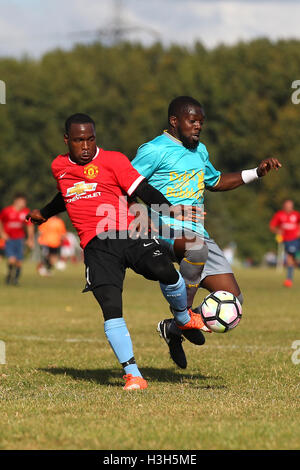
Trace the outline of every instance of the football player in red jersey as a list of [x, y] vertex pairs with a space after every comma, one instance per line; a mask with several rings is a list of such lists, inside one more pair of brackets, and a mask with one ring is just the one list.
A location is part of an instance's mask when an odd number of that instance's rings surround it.
[[26, 231], [27, 233], [27, 238], [26, 243], [31, 250], [34, 246], [34, 227], [30, 222], [26, 220], [26, 215], [29, 210], [26, 206], [26, 196], [20, 193], [15, 195], [12, 205], [3, 208], [0, 214], [0, 238], [5, 239], [5, 253], [8, 263], [8, 269], [6, 277], [6, 284], [18, 285], [24, 254], [24, 242], [26, 238]]
[[288, 287], [292, 287], [293, 283], [294, 269], [296, 265], [296, 255], [300, 250], [300, 212], [294, 210], [294, 202], [291, 200], [286, 200], [283, 204], [282, 209], [275, 213], [270, 222], [270, 230], [278, 236], [280, 237], [284, 244], [286, 256], [287, 276], [284, 282], [284, 286]]
[[[179, 328], [201, 329], [204, 325], [201, 317], [186, 309], [187, 304], [185, 284], [182, 277], [174, 267], [171, 260], [163, 250], [156, 238], [131, 238], [128, 234], [135, 215], [130, 212], [127, 196], [138, 196], [146, 205], [159, 204], [162, 212], [182, 220], [182, 205], [172, 206], [160, 192], [148, 184], [145, 178], [135, 170], [126, 156], [119, 152], [106, 151], [96, 146], [95, 122], [88, 116], [83, 114], [74, 114], [67, 119], [64, 140], [69, 150], [67, 154], [56, 157], [52, 164], [52, 170], [59, 192], [51, 202], [41, 210], [34, 209], [27, 216], [35, 223], [42, 223], [50, 217], [66, 209], [71, 220], [78, 233], [84, 253], [84, 260], [86, 267], [87, 290], [92, 291], [102, 310], [104, 318], [104, 330], [109, 343], [125, 372], [126, 390], [147, 388], [147, 384], [135, 362], [131, 340], [122, 312], [122, 292], [125, 270], [129, 267], [149, 280], [159, 281], [162, 292], [169, 303]], [[191, 208], [189, 214], [183, 214], [192, 218], [198, 217]]]

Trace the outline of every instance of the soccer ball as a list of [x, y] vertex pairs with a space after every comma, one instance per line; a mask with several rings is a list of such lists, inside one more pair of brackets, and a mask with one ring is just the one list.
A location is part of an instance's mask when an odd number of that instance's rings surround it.
[[204, 299], [202, 303], [194, 312], [200, 313], [206, 326], [213, 332], [224, 333], [236, 327], [240, 322], [242, 315], [242, 308], [240, 302], [233, 294], [226, 291], [218, 291], [211, 293]]

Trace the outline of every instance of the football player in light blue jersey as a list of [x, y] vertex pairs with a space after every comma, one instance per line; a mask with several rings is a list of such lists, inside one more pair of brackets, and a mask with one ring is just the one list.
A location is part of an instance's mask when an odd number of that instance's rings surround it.
[[[272, 169], [278, 169], [282, 166], [276, 158], [269, 158], [264, 160], [254, 169], [225, 174], [215, 169], [210, 160], [206, 147], [200, 141], [200, 135], [205, 119], [205, 115], [202, 105], [192, 97], [181, 96], [176, 98], [170, 103], [168, 111], [168, 129], [163, 134], [140, 146], [132, 163], [139, 173], [146, 177], [149, 183], [156, 188], [173, 204], [179, 204], [201, 206], [204, 202], [204, 190], [217, 191], [224, 191], [231, 190], [264, 176]], [[180, 222], [181, 226], [176, 225], [170, 239], [165, 239], [166, 246], [175, 261], [179, 262], [181, 274], [185, 280], [188, 298], [188, 307], [191, 307], [196, 292], [199, 287], [206, 288], [209, 292], [224, 290], [233, 293], [242, 303], [243, 299], [240, 289], [231, 268], [222, 251], [210, 237], [201, 224], [190, 224], [186, 222]], [[186, 360], [182, 345], [182, 333], [188, 339], [196, 344], [204, 344], [204, 337], [198, 329], [193, 337], [193, 330], [186, 332], [178, 330], [173, 320], [167, 319], [158, 323], [158, 331], [168, 344], [171, 357], [179, 367], [186, 366]], [[162, 218], [164, 223], [171, 224], [166, 218]], [[191, 229], [194, 235], [191, 240]]]
[[[194, 148], [186, 148], [183, 143], [166, 130], [163, 134], [148, 142], [139, 147], [136, 157], [132, 162], [135, 168], [150, 181], [152, 185], [161, 191], [172, 204], [178, 204], [178, 201], [184, 205], [202, 206], [204, 201], [204, 188], [210, 189], [217, 185], [220, 179], [221, 173], [214, 168], [210, 161], [205, 145], [200, 143]], [[208, 234], [201, 225], [192, 224], [192, 228], [187, 222], [182, 222], [182, 227], [190, 228], [201, 235], [209, 238]]]

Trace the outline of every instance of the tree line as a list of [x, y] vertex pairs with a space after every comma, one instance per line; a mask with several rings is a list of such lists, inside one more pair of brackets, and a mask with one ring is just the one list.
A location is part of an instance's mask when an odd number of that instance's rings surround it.
[[300, 42], [295, 40], [271, 42], [265, 38], [246, 43], [242, 42], [230, 47], [222, 45], [208, 51], [200, 42], [189, 48], [176, 45], [164, 47], [159, 43], [146, 47], [136, 43], [124, 43], [110, 47], [97, 43], [88, 46], [78, 45], [71, 51], [53, 50], [37, 61], [27, 57], [18, 60], [9, 57], [0, 59], [0, 78], [6, 85], [6, 105], [0, 105], [1, 139], [0, 177], [1, 207], [7, 205], [16, 191], [26, 191], [30, 207], [39, 207], [50, 199], [57, 191], [50, 169], [51, 160], [58, 154], [66, 151], [63, 141], [64, 121], [71, 113], [80, 112], [90, 114], [96, 122], [98, 144], [105, 149], [118, 150], [133, 158], [139, 145], [161, 133], [167, 127], [167, 108], [170, 100], [179, 95], [190, 95], [201, 101], [206, 113], [206, 120], [201, 139], [208, 149], [212, 163], [219, 171], [230, 172], [255, 167], [261, 159], [275, 155], [284, 165], [280, 171], [261, 180], [233, 191], [220, 194], [206, 193], [206, 227], [214, 239], [223, 247], [233, 240], [237, 244], [239, 256], [259, 262], [267, 250], [276, 249], [273, 235], [268, 231], [268, 223], [274, 211], [278, 210], [285, 198], [292, 198], [300, 211], [299, 166], [300, 136], [300, 106], [292, 103], [292, 83], [299, 78]]

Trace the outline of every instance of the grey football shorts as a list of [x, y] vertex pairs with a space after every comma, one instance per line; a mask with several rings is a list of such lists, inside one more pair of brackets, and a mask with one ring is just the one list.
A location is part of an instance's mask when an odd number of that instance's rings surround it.
[[[205, 238], [205, 242], [208, 248], [208, 258], [205, 264], [201, 277], [201, 282], [205, 277], [213, 275], [222, 274], [233, 273], [232, 269], [223, 252], [214, 240]], [[174, 243], [169, 243], [163, 239], [159, 239], [161, 245], [167, 250], [173, 261], [177, 261], [174, 251]]]

